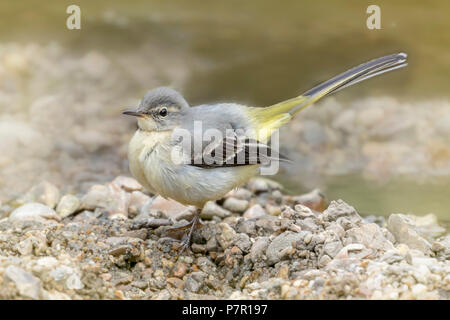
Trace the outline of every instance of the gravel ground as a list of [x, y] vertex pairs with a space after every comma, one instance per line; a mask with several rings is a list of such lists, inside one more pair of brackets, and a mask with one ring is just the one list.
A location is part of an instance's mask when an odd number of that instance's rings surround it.
[[194, 232], [192, 251], [177, 255], [179, 233], [170, 232], [170, 228], [185, 225], [192, 216], [194, 209], [144, 192], [133, 178], [118, 176], [111, 183], [94, 185], [85, 194], [62, 194], [56, 186], [44, 181], [33, 187], [21, 197], [0, 207], [0, 299], [448, 299], [450, 295], [450, 235], [437, 224], [434, 216], [417, 217], [394, 213], [387, 219], [373, 216], [362, 218], [353, 207], [341, 200], [328, 202], [319, 190], [297, 196], [284, 195], [280, 185], [270, 180], [258, 178], [251, 180], [244, 188], [232, 191], [222, 200], [208, 203], [201, 215], [203, 226]]

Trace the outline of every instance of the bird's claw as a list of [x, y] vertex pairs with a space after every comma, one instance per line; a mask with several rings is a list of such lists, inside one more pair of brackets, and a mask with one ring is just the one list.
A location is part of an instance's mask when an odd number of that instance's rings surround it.
[[186, 249], [190, 247], [192, 237], [194, 230], [202, 227], [203, 225], [200, 223], [199, 218], [199, 212], [196, 213], [190, 223], [184, 226], [178, 228], [174, 228], [170, 230], [176, 231], [185, 230], [190, 224], [190, 228], [188, 232], [184, 234], [183, 239], [180, 243], [180, 246], [176, 249], [179, 250], [178, 255], [181, 255]]

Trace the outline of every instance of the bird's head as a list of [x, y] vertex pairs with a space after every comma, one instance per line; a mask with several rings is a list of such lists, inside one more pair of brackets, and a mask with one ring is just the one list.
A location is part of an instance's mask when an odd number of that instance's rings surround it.
[[124, 111], [123, 114], [127, 115], [136, 116], [138, 119], [138, 125], [141, 130], [148, 131], [160, 131], [171, 130], [178, 127], [184, 114], [188, 110], [189, 106], [188, 104], [181, 94], [174, 90], [166, 87], [161, 87], [148, 91], [141, 101], [137, 109]]

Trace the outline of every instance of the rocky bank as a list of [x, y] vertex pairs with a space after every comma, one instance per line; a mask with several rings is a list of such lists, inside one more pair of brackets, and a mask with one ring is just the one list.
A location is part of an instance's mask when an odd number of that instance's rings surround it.
[[318, 189], [300, 196], [284, 195], [280, 185], [270, 180], [254, 178], [244, 188], [231, 191], [223, 200], [208, 203], [201, 215], [203, 226], [195, 231], [191, 251], [178, 255], [176, 238], [181, 236], [170, 232], [170, 228], [185, 225], [192, 217], [193, 209], [145, 192], [135, 179], [119, 176], [109, 183], [94, 185], [84, 194], [62, 194], [57, 187], [46, 181], [39, 183], [22, 196], [1, 206], [0, 215], [0, 299], [448, 299], [450, 295], [450, 235], [438, 225], [434, 216], [417, 217], [393, 213], [386, 221], [381, 217], [361, 217], [353, 207], [341, 200], [328, 202]]

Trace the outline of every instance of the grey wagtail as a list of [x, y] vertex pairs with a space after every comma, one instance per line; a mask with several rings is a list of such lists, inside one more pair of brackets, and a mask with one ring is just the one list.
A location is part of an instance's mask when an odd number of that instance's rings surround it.
[[[378, 75], [406, 66], [407, 54], [397, 53], [376, 59], [353, 68], [319, 85], [299, 96], [265, 108], [250, 107], [233, 103], [209, 104], [191, 107], [180, 93], [168, 88], [157, 88], [146, 93], [137, 109], [124, 111], [123, 114], [137, 116], [138, 128], [129, 144], [128, 155], [130, 171], [135, 178], [149, 191], [174, 200], [186, 205], [196, 205], [197, 210], [190, 224], [190, 229], [185, 235], [180, 247], [182, 253], [189, 245], [191, 237], [199, 219], [199, 213], [207, 201], [220, 199], [231, 190], [242, 185], [259, 172], [259, 168], [269, 161], [282, 159], [280, 155], [270, 149], [268, 142], [273, 131], [285, 124], [299, 112], [323, 97], [334, 93], [344, 88]], [[195, 122], [201, 122], [202, 131], [213, 129], [222, 134], [222, 140], [209, 143], [191, 138], [196, 136]], [[174, 132], [190, 133], [191, 137], [185, 139]], [[175, 156], [174, 150], [182, 150], [181, 155], [182, 161]], [[194, 142], [194, 148], [186, 148], [184, 142]], [[212, 157], [217, 161], [204, 161]], [[268, 151], [270, 155], [264, 154], [260, 150]]]

